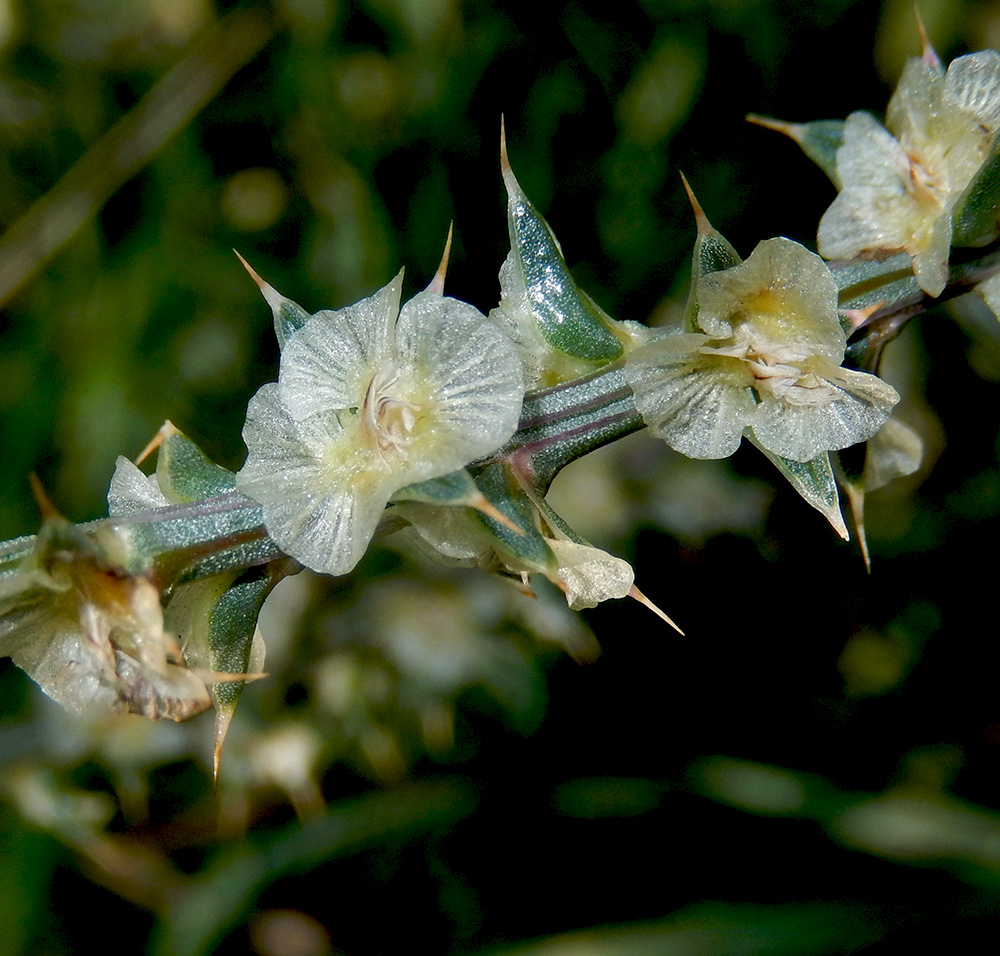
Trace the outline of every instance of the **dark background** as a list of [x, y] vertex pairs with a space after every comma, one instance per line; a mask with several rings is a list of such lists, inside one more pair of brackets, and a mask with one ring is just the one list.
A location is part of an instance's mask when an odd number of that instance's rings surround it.
[[[641, 433], [569, 467], [552, 490], [560, 512], [595, 544], [634, 562], [638, 585], [686, 630], [681, 639], [632, 601], [573, 615], [543, 581], [536, 601], [476, 572], [438, 568], [400, 543], [380, 544], [346, 580], [301, 575], [282, 584], [264, 612], [271, 678], [247, 689], [233, 725], [218, 793], [211, 793], [211, 718], [163, 727], [125, 718], [81, 722], [63, 713], [6, 659], [0, 664], [0, 953], [74, 953], [98, 943], [130, 952], [281, 954], [512, 951], [532, 939], [580, 931], [590, 953], [904, 952], [955, 947], [996, 929], [1000, 885], [1000, 714], [993, 544], [1000, 529], [997, 413], [1000, 349], [996, 321], [973, 301], [920, 316], [890, 348], [883, 373], [904, 396], [901, 414], [924, 435], [927, 461], [919, 474], [871, 497], [867, 516], [873, 571], [747, 446], [728, 462], [688, 462]], [[810, 245], [833, 188], [790, 141], [742, 121], [748, 111], [795, 121], [883, 110], [904, 60], [921, 48], [909, 3], [639, 0], [513, 5], [454, 0], [291, 0], [259, 5], [190, 0], [0, 2], [0, 176], [1, 268], [23, 216], [44, 235], [46, 194], [225, 15], [230, 34], [259, 13], [273, 35], [187, 124], [163, 106], [164, 146], [132, 176], [93, 163], [82, 182], [103, 199], [51, 256], [34, 255], [26, 281], [0, 293], [0, 534], [30, 534], [39, 524], [25, 476], [34, 469], [61, 510], [78, 521], [100, 516], [116, 454], [135, 455], [167, 417], [224, 466], [240, 466], [245, 403], [278, 364], [269, 311], [230, 250], [235, 246], [271, 284], [312, 311], [369, 295], [405, 264], [408, 295], [427, 285], [452, 220], [456, 226], [447, 291], [488, 311], [498, 300], [497, 272], [507, 249], [497, 138], [503, 113], [512, 165], [525, 191], [551, 224], [579, 283], [614, 317], [662, 323], [676, 318], [686, 293], [694, 223], [678, 177], [684, 171], [709, 217], [745, 257], [760, 239], [782, 234]], [[1000, 42], [1000, 4], [922, 3], [926, 27], [944, 60]], [[218, 36], [198, 56], [221, 56]]]

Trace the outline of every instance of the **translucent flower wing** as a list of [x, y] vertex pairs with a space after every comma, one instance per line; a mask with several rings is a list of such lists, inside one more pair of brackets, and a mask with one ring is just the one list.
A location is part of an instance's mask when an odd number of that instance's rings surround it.
[[743, 372], [735, 367], [731, 373], [720, 367], [718, 358], [701, 354], [698, 349], [709, 340], [707, 336], [696, 334], [681, 334], [663, 337], [637, 349], [630, 355], [625, 368], [626, 377], [635, 395], [636, 406], [650, 430], [676, 450], [692, 458], [707, 459], [727, 457], [735, 452], [740, 443], [743, 430], [753, 416], [754, 403]]
[[932, 296], [940, 295], [947, 283], [951, 241], [953, 229], [953, 221], [950, 213], [945, 213], [935, 218], [931, 217], [926, 218], [921, 227], [915, 227], [913, 239], [907, 248], [913, 259], [913, 269], [918, 283], [923, 290]]
[[357, 417], [345, 412], [347, 429], [333, 411], [321, 412], [301, 420], [295, 420], [281, 401], [277, 384], [264, 385], [250, 402], [243, 435], [249, 451], [247, 461], [238, 477], [238, 488], [262, 505], [267, 532], [280, 547], [309, 568], [332, 574], [343, 574], [353, 568], [369, 544], [392, 489], [392, 474], [386, 469], [372, 469], [369, 455], [356, 452], [351, 433], [358, 429]]
[[549, 539], [548, 543], [560, 564], [553, 577], [564, 586], [568, 605], [573, 610], [594, 607], [605, 600], [623, 598], [629, 595], [634, 583], [634, 571], [629, 563], [597, 548], [568, 540], [556, 540]]
[[947, 106], [952, 104], [965, 111], [992, 133], [1000, 126], [1000, 54], [993, 50], [986, 50], [961, 57], [950, 63], [944, 83], [944, 94]]
[[915, 430], [895, 417], [891, 417], [869, 443], [863, 473], [864, 491], [869, 492], [879, 489], [897, 478], [912, 474], [918, 470], [923, 458], [924, 446], [922, 438]]
[[945, 86], [942, 72], [919, 58], [910, 58], [905, 64], [903, 73], [889, 102], [886, 114], [886, 125], [901, 142], [913, 146], [926, 143], [936, 135], [943, 120], [941, 106]]
[[519, 275], [515, 252], [510, 251], [502, 264], [499, 274], [501, 293], [500, 304], [489, 312], [489, 320], [503, 330], [516, 346], [528, 381], [535, 382], [540, 376], [546, 360], [547, 346], [533, 318], [527, 302], [527, 294], [523, 280]]
[[393, 513], [410, 523], [404, 531], [424, 552], [434, 559], [445, 563], [468, 566], [488, 566], [491, 550], [491, 541], [483, 525], [469, 509], [438, 506], [416, 501], [407, 501], [393, 507]]
[[757, 341], [786, 344], [799, 352], [823, 356], [839, 364], [843, 357], [846, 339], [836, 313], [838, 294], [836, 283], [825, 261], [799, 244], [783, 237], [761, 241], [747, 260], [731, 268], [701, 277], [698, 296], [699, 319], [710, 315], [730, 326], [743, 323]]
[[519, 418], [524, 386], [522, 364], [511, 341], [473, 306], [459, 300], [424, 291], [403, 305], [396, 330], [396, 344], [401, 364], [411, 368], [415, 375], [426, 380], [435, 430], [433, 473], [437, 476], [461, 467], [470, 461], [497, 449], [513, 434]]
[[838, 152], [838, 167], [844, 187], [822, 217], [819, 229], [819, 251], [825, 258], [845, 258], [904, 250], [911, 255], [919, 284], [929, 295], [938, 296], [946, 285], [952, 232], [951, 203], [957, 196], [950, 196], [946, 170], [938, 178], [924, 181], [929, 171], [912, 167], [910, 158], [899, 142], [868, 113], [852, 113], [845, 124], [844, 144]]
[[402, 270], [390, 283], [367, 298], [339, 310], [318, 312], [300, 329], [289, 337], [282, 352], [279, 374], [281, 400], [290, 415], [298, 422], [324, 409], [357, 407], [363, 401], [367, 384], [381, 363], [392, 354], [394, 326], [399, 307], [402, 279]]
[[813, 373], [789, 388], [783, 400], [769, 396], [756, 407], [752, 425], [753, 432], [760, 444], [780, 456], [794, 461], [807, 462], [830, 450], [838, 450], [871, 438], [885, 422], [898, 399], [896, 391], [877, 377], [863, 372], [831, 366], [819, 374]]
[[903, 248], [911, 233], [909, 218], [912, 201], [906, 188], [910, 167], [905, 151], [896, 139], [868, 113], [855, 112], [848, 117], [844, 129], [844, 142], [837, 154], [838, 170], [844, 187], [822, 217], [819, 229], [819, 251], [826, 258], [851, 258], [870, 250]]
[[1000, 319], [1000, 273], [979, 284], [977, 289], [996, 318]]
[[8, 656], [38, 684], [47, 695], [72, 712], [80, 715], [93, 707], [116, 711], [122, 709], [113, 682], [114, 672], [109, 670], [107, 661], [85, 644], [79, 623], [70, 608], [49, 602], [6, 610], [0, 625], [0, 652]]
[[155, 478], [146, 475], [131, 460], [119, 455], [108, 493], [108, 512], [111, 517], [127, 516], [165, 506], [169, 503], [161, 491]]

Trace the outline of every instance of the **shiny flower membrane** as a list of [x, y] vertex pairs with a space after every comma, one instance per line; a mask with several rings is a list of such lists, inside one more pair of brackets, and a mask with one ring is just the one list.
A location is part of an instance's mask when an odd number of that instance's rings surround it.
[[886, 420], [899, 395], [874, 375], [841, 367], [847, 340], [837, 314], [837, 286], [822, 259], [790, 240], [780, 238], [763, 241], [745, 262], [700, 277], [695, 290], [696, 331], [669, 333], [632, 352], [626, 364], [626, 375], [646, 424], [676, 450], [692, 458], [723, 458], [735, 452], [745, 434], [765, 449], [785, 459], [802, 462], [870, 438]]
[[278, 381], [264, 386], [250, 402], [244, 433], [249, 458], [238, 476], [238, 488], [261, 504], [268, 533], [287, 553], [314, 570], [334, 574], [350, 572], [364, 553], [393, 494], [406, 486], [449, 474], [501, 446], [515, 431], [523, 394], [523, 372], [511, 341], [472, 306], [429, 289], [399, 307], [402, 274], [370, 297], [344, 309], [319, 311], [287, 338], [282, 351]]
[[[923, 58], [910, 58], [888, 106], [885, 127], [866, 111], [852, 112], [843, 126], [843, 142], [836, 154], [836, 176], [840, 183], [840, 193], [821, 219], [818, 237], [819, 251], [825, 258], [884, 257], [900, 250], [910, 254], [918, 284], [928, 295], [939, 296], [947, 283], [950, 250], [955, 237], [956, 218], [979, 172], [995, 150], [1000, 123], [1000, 55], [990, 49], [958, 58], [944, 71], [934, 51], [927, 45]], [[960, 237], [967, 245], [982, 245], [996, 238], [995, 224], [986, 233]]]

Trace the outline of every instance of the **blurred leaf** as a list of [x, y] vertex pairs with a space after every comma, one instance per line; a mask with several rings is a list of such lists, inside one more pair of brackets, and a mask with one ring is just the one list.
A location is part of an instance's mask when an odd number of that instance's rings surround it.
[[49, 894], [56, 862], [56, 844], [50, 837], [27, 825], [10, 809], [0, 805], [0, 923], [3, 927], [0, 937], [0, 956], [18, 956], [30, 953], [40, 925], [47, 916]]
[[885, 931], [885, 926], [867, 907], [832, 904], [769, 906], [731, 906], [723, 904], [700, 905], [684, 909], [668, 920], [643, 922], [577, 931], [510, 948], [487, 950], [491, 956], [689, 956], [693, 953], [703, 956], [807, 956], [811, 954], [840, 954], [877, 941]]
[[212, 952], [227, 931], [241, 923], [261, 892], [279, 877], [307, 873], [323, 863], [377, 846], [410, 840], [452, 825], [473, 811], [475, 804], [467, 787], [448, 781], [439, 783], [414, 783], [329, 805], [325, 814], [300, 825], [296, 823], [264, 840], [249, 842], [218, 856], [183, 893], [178, 893], [162, 916], [150, 950], [151, 956], [198, 956]]
[[245, 8], [235, 11], [215, 25], [187, 55], [153, 87], [142, 103], [112, 126], [65, 175], [0, 238], [0, 303], [9, 299], [89, 220], [120, 187], [152, 158], [168, 139], [189, 122], [241, 67], [256, 55], [273, 34], [276, 25], [258, 9]]

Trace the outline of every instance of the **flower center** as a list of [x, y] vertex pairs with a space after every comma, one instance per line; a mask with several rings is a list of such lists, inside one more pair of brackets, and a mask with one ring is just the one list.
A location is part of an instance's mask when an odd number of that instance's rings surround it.
[[909, 166], [909, 181], [907, 188], [920, 204], [936, 207], [944, 206], [944, 197], [947, 192], [947, 187], [940, 183], [937, 178], [917, 156], [908, 152]]
[[410, 439], [417, 422], [420, 406], [400, 395], [400, 375], [394, 366], [388, 364], [382, 366], [374, 375], [367, 388], [361, 411], [363, 426], [382, 458], [388, 453], [405, 454], [405, 446]]
[[700, 349], [701, 353], [739, 360], [749, 383], [756, 393], [767, 392], [779, 399], [797, 405], [814, 405], [829, 402], [836, 394], [817, 374], [803, 367], [809, 360], [808, 354], [800, 349], [778, 343], [756, 334], [747, 322], [736, 326], [733, 336], [718, 346], [710, 346]]

